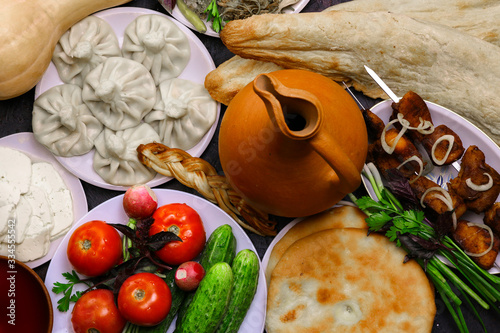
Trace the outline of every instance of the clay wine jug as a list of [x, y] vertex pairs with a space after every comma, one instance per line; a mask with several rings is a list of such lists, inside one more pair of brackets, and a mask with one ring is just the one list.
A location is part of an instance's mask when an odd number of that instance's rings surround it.
[[226, 177], [235, 190], [252, 206], [273, 215], [291, 217], [307, 216], [323, 211], [341, 200], [360, 185], [360, 174], [366, 157], [368, 142], [366, 128], [361, 112], [352, 97], [337, 83], [319, 74], [303, 70], [282, 70], [261, 75], [236, 94], [224, 114], [219, 133], [219, 156]]

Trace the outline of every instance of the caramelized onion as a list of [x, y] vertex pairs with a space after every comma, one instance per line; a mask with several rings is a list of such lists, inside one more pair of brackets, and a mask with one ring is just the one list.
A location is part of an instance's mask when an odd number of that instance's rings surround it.
[[[436, 199], [437, 198], [444, 202], [447, 206], [449, 211], [453, 211], [453, 203], [452, 199], [450, 195], [447, 191], [442, 188], [438, 186], [439, 187], [433, 187], [429, 188], [425, 191], [421, 197], [420, 201], [421, 207], [425, 208], [424, 200], [428, 193], [434, 191], [440, 192], [444, 195], [436, 195]], [[455, 212], [452, 213], [453, 226], [453, 230], [455, 230], [457, 226], [457, 220]]]
[[481, 192], [486, 191], [492, 188], [493, 184], [493, 180], [490, 174], [486, 173], [482, 173], [485, 175], [489, 178], [488, 183], [480, 185], [478, 185], [472, 182], [471, 178], [467, 178], [465, 182], [468, 187], [475, 191]]
[[420, 169], [418, 173], [417, 177], [410, 181], [410, 184], [414, 182], [416, 180], [422, 175], [424, 168], [423, 162], [418, 156], [414, 155], [412, 156], [400, 164], [397, 168], [398, 170], [407, 163], [411, 162], [412, 161], [416, 161], [419, 165]]
[[[455, 139], [453, 135], [444, 135], [437, 139], [432, 148], [431, 153], [431, 157], [436, 165], [443, 165], [447, 159], [448, 158], [453, 146], [454, 140]], [[446, 140], [449, 142], [449, 143], [447, 152], [444, 158], [440, 160], [438, 160], [435, 156], [435, 150], [437, 146], [440, 142]]]
[[465, 251], [463, 252], [472, 257], [480, 257], [488, 253], [493, 247], [494, 240], [494, 236], [492, 230], [488, 225], [475, 223], [471, 222], [469, 222], [468, 221], [467, 226], [475, 226], [486, 229], [489, 233], [491, 238], [491, 240], [489, 248], [481, 253], [473, 253], [463, 250]]
[[406, 126], [402, 124], [403, 127], [394, 140], [392, 146], [389, 146], [386, 141], [385, 136], [386, 131], [389, 126], [396, 122], [398, 122], [398, 118], [394, 120], [389, 122], [388, 123], [384, 128], [381, 135], [381, 144], [383, 148], [386, 153], [391, 154], [393, 153], [399, 140], [404, 134], [406, 132], [407, 126]]
[[400, 124], [404, 127], [411, 130], [415, 130], [422, 134], [430, 134], [435, 131], [434, 130], [434, 125], [429, 121], [424, 121], [420, 116], [419, 119], [419, 123], [417, 127], [411, 127], [409, 121], [405, 119], [403, 114], [402, 113], [398, 113], [397, 118]]

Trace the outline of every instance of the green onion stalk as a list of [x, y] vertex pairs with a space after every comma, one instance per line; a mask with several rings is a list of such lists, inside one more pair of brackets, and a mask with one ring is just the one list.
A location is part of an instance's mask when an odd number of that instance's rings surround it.
[[[469, 332], [460, 307], [466, 302], [486, 332], [484, 324], [473, 304], [475, 303], [487, 310], [492, 309], [500, 314], [500, 310], [496, 302], [500, 301], [500, 277], [494, 275], [479, 267], [450, 237], [445, 235], [440, 238], [441, 245], [429, 259], [415, 258], [427, 274], [457, 325], [461, 333]], [[410, 251], [400, 242], [398, 236], [406, 234], [410, 234], [426, 241], [438, 239], [437, 231], [424, 221], [425, 217], [422, 211], [405, 210], [400, 202], [384, 185], [377, 169], [371, 162], [363, 168], [363, 174], [369, 181], [378, 200], [365, 196], [358, 199], [353, 194], [349, 195], [352, 201], [368, 216], [366, 220], [370, 231], [377, 232], [384, 230], [386, 236], [408, 252]], [[452, 284], [459, 292], [460, 297], [451, 289]], [[460, 273], [463, 279], [458, 276], [455, 271]], [[447, 264], [443, 263], [443, 259], [447, 260]]]
[[[124, 235], [122, 239], [122, 248], [123, 260], [124, 262], [130, 259], [130, 254], [129, 250], [133, 245], [133, 243], [131, 239]], [[131, 218], [129, 218], [129, 223], [128, 221], [127, 226], [131, 228], [132, 230], [136, 230], [137, 228], [137, 223], [135, 219]]]

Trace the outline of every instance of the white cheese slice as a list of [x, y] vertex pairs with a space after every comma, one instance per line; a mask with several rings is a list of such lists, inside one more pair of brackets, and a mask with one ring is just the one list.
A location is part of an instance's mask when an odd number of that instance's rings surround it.
[[31, 159], [26, 155], [16, 150], [5, 147], [0, 147], [0, 182], [7, 182], [18, 188], [21, 194], [26, 193], [29, 189], [31, 181]]
[[32, 215], [30, 221], [30, 227], [24, 240], [22, 243], [16, 245], [16, 259], [25, 262], [35, 260], [45, 256], [48, 252], [50, 245], [50, 233], [51, 227], [44, 224], [44, 221], [40, 217], [36, 215]]
[[[21, 196], [18, 204], [15, 208], [15, 213], [13, 214], [13, 218], [15, 225], [15, 239], [16, 243], [22, 243], [25, 237], [29, 226], [32, 209], [31, 206], [27, 200], [24, 196]], [[1, 236], [0, 242], [7, 243], [7, 233]]]
[[11, 224], [12, 223], [14, 222], [15, 214], [15, 205], [11, 204], [7, 204], [9, 205], [0, 206], [0, 235], [2, 236], [6, 234], [7, 234], [9, 227], [9, 220]]
[[15, 184], [13, 184], [7, 181], [7, 179], [2, 180], [4, 181], [0, 181], [0, 208], [1, 206], [10, 205], [17, 205], [18, 202], [21, 194], [20, 188], [15, 186]]
[[32, 184], [45, 190], [50, 208], [54, 225], [53, 229], [51, 231], [51, 240], [55, 239], [67, 233], [74, 221], [73, 210], [73, 202], [71, 194], [64, 181], [53, 165], [43, 162], [34, 163], [32, 167]]
[[[52, 218], [52, 214], [46, 193], [43, 188], [31, 184], [29, 192], [22, 196], [27, 200], [30, 205], [32, 209], [32, 216], [38, 216], [42, 222], [44, 226], [48, 226], [51, 230], [54, 225]], [[30, 229], [31, 232], [31, 226]]]

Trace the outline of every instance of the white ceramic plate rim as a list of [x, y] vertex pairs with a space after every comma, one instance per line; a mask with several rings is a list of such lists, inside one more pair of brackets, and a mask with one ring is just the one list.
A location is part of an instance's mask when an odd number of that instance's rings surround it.
[[[486, 159], [486, 163], [498, 171], [500, 171], [500, 149], [495, 142], [477, 127], [466, 119], [450, 110], [435, 103], [426, 101], [432, 117], [433, 122], [436, 126], [444, 123], [460, 136], [465, 150], [471, 145], [476, 145], [480, 150], [484, 152]], [[392, 112], [392, 100], [385, 100], [372, 107], [371, 111], [387, 123]], [[462, 218], [471, 222], [482, 223], [484, 214], [477, 214], [467, 211]], [[372, 198], [376, 197], [368, 180], [363, 175], [362, 180], [367, 190]], [[499, 267], [494, 267], [488, 271], [493, 274], [500, 273]], [[456, 175], [456, 171], [450, 166], [448, 172]], [[500, 256], [497, 256], [496, 265], [500, 266]], [[500, 197], [496, 200], [500, 200]]]
[[[87, 200], [80, 180], [64, 168], [60, 164], [49, 151], [35, 140], [33, 133], [27, 132], [21, 132], [0, 138], [0, 146], [6, 147], [18, 150], [26, 154], [31, 158], [33, 162], [46, 162], [51, 163], [61, 176], [71, 193], [73, 201], [73, 209], [74, 219], [73, 223], [78, 220], [88, 212]], [[25, 262], [25, 264], [31, 268], [37, 267], [52, 259], [52, 258], [63, 238], [63, 235], [51, 242], [48, 253], [43, 257], [33, 261]]]
[[[124, 31], [127, 25], [140, 15], [154, 14], [164, 16], [176, 24], [188, 37], [191, 48], [191, 58], [183, 72], [177, 77], [189, 80], [200, 84], [204, 84], [205, 76], [211, 71], [215, 69], [215, 65], [208, 51], [200, 40], [195, 36], [193, 32], [180, 23], [168, 16], [157, 11], [135, 7], [118, 7], [95, 13], [94, 15], [103, 19], [109, 23], [118, 37], [120, 47], [122, 44]], [[56, 156], [56, 158], [66, 169], [81, 179], [89, 183], [98, 187], [113, 190], [124, 191], [129, 187], [115, 185], [107, 183], [97, 174], [93, 168], [93, 157], [96, 149], [93, 149], [85, 155], [70, 157], [64, 157]], [[35, 88], [35, 98], [50, 88], [63, 83], [59, 77], [55, 65], [51, 62], [48, 68], [40, 81]], [[198, 144], [186, 151], [191, 155], [195, 157], [200, 157], [210, 142], [215, 133], [220, 115], [221, 104], [217, 102], [217, 113], [215, 122]], [[154, 179], [147, 183], [151, 188], [162, 184], [173, 178], [157, 174]]]
[[[187, 27], [194, 31], [197, 31], [195, 27], [188, 21], [180, 11], [176, 5], [173, 10], [171, 15], [180, 22]], [[295, 4], [284, 9], [284, 12], [288, 14], [294, 13], [298, 13], [308, 4], [310, 0], [300, 0]], [[210, 36], [220, 38], [219, 34], [213, 30], [211, 26], [211, 22], [205, 22], [207, 30], [204, 34]]]
[[[112, 223], [120, 223], [125, 224], [129, 221], [122, 209], [123, 193], [104, 202], [90, 211], [77, 222], [73, 226], [61, 243], [49, 265], [45, 281], [51, 297], [54, 310], [54, 324], [53, 333], [68, 332], [73, 332], [70, 320], [73, 303], [68, 311], [63, 313], [57, 309], [57, 302], [61, 297], [52, 292], [52, 287], [55, 281], [64, 282], [61, 273], [66, 272], [71, 272], [72, 268], [66, 256], [67, 244], [72, 232], [79, 226], [88, 221], [97, 219]], [[159, 206], [171, 203], [186, 203], [198, 212], [204, 224], [207, 237], [219, 226], [223, 224], [229, 224], [232, 228], [237, 241], [237, 252], [246, 249], [251, 249], [257, 254], [255, 247], [246, 233], [230, 216], [217, 206], [204, 199], [195, 195], [180, 191], [164, 189], [153, 189], [158, 198]], [[261, 264], [259, 280], [256, 294], [239, 331], [248, 333], [263, 332], [264, 328], [267, 298], [267, 289], [262, 264]], [[167, 332], [173, 332], [175, 325], [175, 320]], [[78, 286], [82, 291], [84, 286]]]

